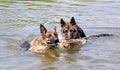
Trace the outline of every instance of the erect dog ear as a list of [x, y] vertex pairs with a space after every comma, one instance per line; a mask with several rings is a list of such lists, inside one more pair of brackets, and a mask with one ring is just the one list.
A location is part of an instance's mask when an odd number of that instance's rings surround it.
[[47, 30], [41, 23], [40, 25], [40, 33], [43, 34], [47, 32]]
[[64, 20], [62, 18], [60, 22], [61, 23], [61, 27], [62, 27], [66, 24]]
[[76, 25], [76, 22], [74, 17], [72, 17], [70, 22], [72, 25]]
[[56, 25], [54, 28], [55, 31], [54, 35], [58, 37], [58, 32], [57, 34]]
[[54, 29], [56, 33], [56, 25], [54, 28]]

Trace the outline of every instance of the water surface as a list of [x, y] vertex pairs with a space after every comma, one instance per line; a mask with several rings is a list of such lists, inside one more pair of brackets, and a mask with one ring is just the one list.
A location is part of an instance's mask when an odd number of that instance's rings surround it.
[[[114, 1], [100, 1], [88, 0], [84, 1], [74, 0], [64, 0], [66, 1], [58, 0], [57, 1], [51, 0], [43, 0], [41, 1], [0, 1], [0, 53], [0, 66], [1, 70], [119, 70], [120, 68], [120, 48], [119, 50], [120, 44], [120, 2]], [[40, 34], [39, 31], [39, 24], [43, 24], [49, 29], [54, 28], [52, 27], [57, 26], [57, 30], [60, 35], [60, 19], [62, 18], [67, 21], [70, 21], [71, 16], [74, 16], [78, 25], [84, 30], [87, 36], [104, 33], [114, 34], [114, 36], [108, 37], [95, 38], [90, 40], [77, 51], [78, 52], [67, 54], [62, 54], [58, 56], [52, 56], [47, 54], [43, 55], [34, 54], [34, 53], [27, 51], [23, 51], [19, 46], [21, 43], [27, 40], [30, 40], [34, 38]]]

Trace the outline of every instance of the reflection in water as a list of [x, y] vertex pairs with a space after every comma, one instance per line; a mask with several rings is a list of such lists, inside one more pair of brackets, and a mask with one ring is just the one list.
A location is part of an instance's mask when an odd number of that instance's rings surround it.
[[60, 48], [62, 53], [69, 54], [73, 54], [78, 52], [81, 46], [82, 48], [82, 45], [81, 45], [73, 45], [75, 46], [71, 46], [67, 48], [61, 48], [63, 49]]
[[[43, 65], [49, 65], [53, 63], [55, 61], [61, 60], [64, 61], [70, 61], [70, 62], [74, 61], [74, 58], [67, 56], [70, 55], [74, 54], [78, 52], [80, 47], [79, 48], [77, 44], [77, 47], [72, 47], [65, 49], [67, 48], [61, 49], [61, 50], [57, 48], [55, 49], [50, 49], [46, 50], [46, 52], [41, 53], [43, 52], [39, 53], [41, 52], [36, 53], [38, 52], [34, 53], [37, 57], [40, 57], [40, 60]], [[79, 44], [79, 46], [80, 46], [80, 45]]]
[[57, 70], [56, 67], [46, 67], [48, 68], [44, 68], [43, 70]]
[[[82, 70], [119, 70], [120, 60], [120, 51], [119, 46], [120, 48], [120, 43], [118, 43], [120, 40], [120, 11], [120, 2], [114, 1], [110, 2], [106, 1], [107, 2], [102, 2], [101, 0], [97, 0], [97, 2], [93, 0], [49, 0], [29, 1], [16, 1], [10, 0], [5, 2], [1, 2], [4, 0], [0, 0], [0, 58], [0, 66], [1, 70], [51, 70]], [[60, 19], [63, 18], [68, 19], [73, 16], [77, 19], [77, 23], [85, 32], [87, 36], [89, 36], [104, 33], [114, 34], [115, 36], [99, 38], [92, 39], [84, 45], [79, 49], [75, 49], [71, 48], [62, 50], [60, 51], [56, 50], [48, 51], [47, 53], [41, 54], [35, 53], [36, 57], [32, 52], [26, 51], [26, 53], [22, 51], [18, 48], [18, 44], [27, 40], [30, 40], [39, 35], [39, 24], [45, 24], [45, 25], [48, 29], [53, 27], [56, 26], [58, 32], [61, 36], [60, 31]], [[95, 2], [90, 2], [93, 1]]]
[[36, 56], [40, 57], [41, 61], [42, 64], [47, 65], [52, 64], [52, 62], [57, 61], [59, 56], [59, 52], [58, 49], [48, 49], [46, 52], [42, 53], [35, 53]]

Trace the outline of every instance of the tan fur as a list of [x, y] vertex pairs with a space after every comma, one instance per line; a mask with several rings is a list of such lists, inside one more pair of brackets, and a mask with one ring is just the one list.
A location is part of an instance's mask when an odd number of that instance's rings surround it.
[[41, 37], [37, 37], [39, 38], [36, 38], [31, 41], [30, 42], [31, 48], [28, 50], [36, 52], [41, 51], [42, 53], [42, 51], [47, 49], [47, 45], [45, 44], [43, 39]]
[[[65, 40], [67, 39], [63, 39], [60, 41], [65, 48], [69, 48], [70, 46], [75, 47], [76, 47], [83, 44], [83, 39], [73, 39]], [[85, 40], [84, 39], [84, 41], [85, 41]]]
[[[55, 43], [51, 44], [47, 44], [47, 41], [52, 40], [55, 38], [55, 39], [58, 38], [57, 35], [54, 34], [57, 33], [55, 29], [50, 29], [52, 30], [47, 30], [47, 32], [45, 33], [41, 33], [45, 35], [42, 36], [42, 35], [30, 41], [29, 43], [31, 47], [29, 49], [30, 51], [37, 52], [44, 52], [49, 49], [53, 49], [56, 48], [57, 45]], [[48, 36], [51, 35], [51, 37]], [[40, 31], [43, 32], [45, 31]], [[51, 38], [52, 38], [52, 39], [51, 40]]]
[[66, 48], [70, 47], [69, 46], [73, 47], [77, 45], [79, 46], [79, 44], [82, 44], [83, 39], [81, 39], [85, 37], [85, 35], [82, 29], [77, 25], [75, 20], [74, 17], [72, 17], [70, 22], [67, 22], [62, 19], [61, 20], [60, 24], [61, 22], [61, 24], [62, 37], [63, 37], [61, 41], [62, 45]]

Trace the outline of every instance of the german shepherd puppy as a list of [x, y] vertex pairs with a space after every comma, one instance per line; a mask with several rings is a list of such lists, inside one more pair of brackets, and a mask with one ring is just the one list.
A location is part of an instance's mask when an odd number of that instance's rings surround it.
[[25, 42], [20, 46], [23, 48], [27, 48], [27, 50], [30, 50], [36, 52], [42, 52], [46, 50], [46, 49], [50, 49], [53, 48], [51, 49], [55, 48], [55, 45], [56, 47], [59, 41], [58, 36], [56, 29], [56, 27], [53, 29], [47, 30], [41, 23], [40, 25], [40, 30], [41, 36], [38, 37], [28, 42], [27, 41]]
[[[62, 43], [63, 43], [67, 42], [65, 43], [67, 44], [66, 45], [70, 45], [72, 45], [67, 43], [68, 41], [66, 40], [72, 40], [70, 41], [74, 40], [75, 41], [76, 40], [81, 41], [78, 39], [83, 38], [87, 37], [86, 36], [83, 30], [77, 25], [74, 17], [72, 17], [70, 21], [71, 22], [65, 22], [62, 18], [60, 22], [61, 24], [61, 29], [63, 40], [62, 38]], [[65, 46], [63, 47], [68, 47], [66, 46], [65, 45], [65, 44], [62, 44]]]

